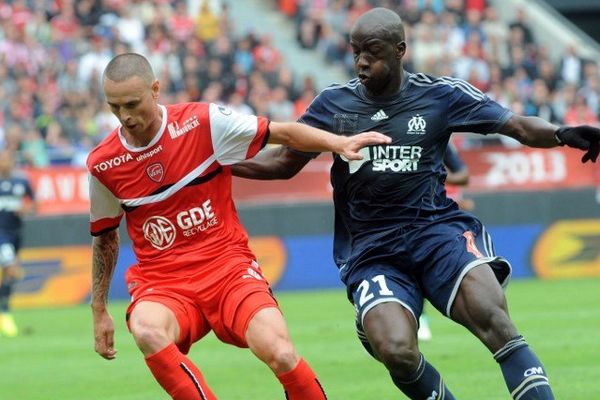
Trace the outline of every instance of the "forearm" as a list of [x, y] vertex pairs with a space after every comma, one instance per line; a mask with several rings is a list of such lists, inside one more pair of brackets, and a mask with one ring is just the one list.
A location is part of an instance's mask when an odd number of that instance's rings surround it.
[[310, 158], [294, 153], [284, 146], [279, 146], [265, 149], [258, 153], [255, 157], [233, 165], [231, 167], [233, 175], [244, 178], [262, 180], [289, 179], [297, 174], [308, 162]]
[[119, 237], [118, 230], [115, 229], [93, 238], [92, 284], [92, 296], [91, 305], [94, 310], [103, 311], [106, 307], [109, 290], [111, 281], [118, 257], [119, 243]]
[[523, 144], [531, 147], [546, 148], [556, 147], [559, 144], [554, 136], [558, 127], [540, 118], [536, 117], [513, 116], [503, 127], [499, 132], [514, 138]]
[[271, 134], [269, 141], [271, 143], [282, 144], [301, 151], [312, 152], [337, 152], [341, 149], [343, 137], [303, 124], [294, 122], [271, 122], [270, 127]]
[[469, 180], [469, 174], [468, 170], [465, 169], [460, 171], [455, 172], [449, 171], [447, 172], [446, 183], [449, 184], [460, 186], [464, 186], [468, 184]]

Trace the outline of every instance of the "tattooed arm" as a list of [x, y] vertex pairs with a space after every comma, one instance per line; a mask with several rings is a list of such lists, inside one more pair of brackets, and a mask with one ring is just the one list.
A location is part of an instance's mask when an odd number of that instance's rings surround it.
[[118, 255], [119, 243], [119, 236], [118, 229], [114, 229], [93, 238], [92, 292], [92, 301], [91, 303], [93, 316], [95, 351], [102, 357], [110, 360], [115, 358], [116, 354], [114, 347], [114, 323], [112, 318], [107, 309], [108, 294], [113, 273], [115, 268]]

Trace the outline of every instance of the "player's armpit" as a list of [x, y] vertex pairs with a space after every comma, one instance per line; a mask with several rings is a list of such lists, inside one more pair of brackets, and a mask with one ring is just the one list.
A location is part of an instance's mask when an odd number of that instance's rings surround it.
[[289, 179], [296, 175], [311, 159], [285, 146], [277, 146], [267, 148], [258, 153], [254, 158], [246, 160], [231, 166], [232, 172], [234, 176], [250, 179], [266, 180], [281, 179]]

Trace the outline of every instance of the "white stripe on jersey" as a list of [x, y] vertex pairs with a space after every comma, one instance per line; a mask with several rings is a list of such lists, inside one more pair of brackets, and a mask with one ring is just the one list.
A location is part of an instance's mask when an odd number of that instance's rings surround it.
[[480, 101], [484, 99], [485, 95], [480, 91], [471, 85], [464, 81], [459, 79], [447, 77], [442, 77], [432, 80], [428, 77], [422, 74], [410, 74], [409, 77], [409, 81], [415, 85], [425, 87], [429, 86], [446, 85], [456, 88], [467, 94], [473, 98]]
[[230, 165], [245, 160], [250, 146], [256, 135], [258, 130], [258, 120], [256, 116], [240, 114], [228, 108], [210, 102], [209, 111], [211, 138], [216, 159], [222, 165]]
[[216, 156], [211, 155], [197, 167], [187, 174], [183, 178], [163, 192], [154, 195], [130, 199], [118, 199], [122, 204], [129, 207], [134, 207], [154, 203], [165, 200], [173, 195], [203, 173], [209, 167], [216, 161]]
[[123, 212], [118, 199], [95, 177], [91, 173], [88, 176], [89, 183], [90, 209], [90, 221], [93, 222], [105, 218], [115, 218], [120, 216]]

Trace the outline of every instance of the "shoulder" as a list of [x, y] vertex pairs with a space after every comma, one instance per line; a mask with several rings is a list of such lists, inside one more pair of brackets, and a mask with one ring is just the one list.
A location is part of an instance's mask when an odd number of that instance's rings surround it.
[[312, 108], [325, 107], [328, 105], [337, 105], [349, 102], [357, 95], [357, 89], [360, 84], [359, 78], [354, 78], [343, 84], [334, 83], [323, 89], [314, 99], [310, 106]]
[[115, 129], [102, 140], [97, 146], [92, 149], [88, 155], [86, 162], [87, 169], [92, 172], [94, 167], [108, 158], [110, 158], [117, 151], [122, 148], [118, 134], [120, 127]]
[[315, 100], [319, 99], [323, 101], [328, 100], [338, 99], [341, 94], [347, 95], [349, 93], [355, 93], [360, 83], [359, 78], [354, 78], [343, 84], [334, 83], [325, 88], [316, 96]]
[[199, 102], [188, 102], [186, 103], [179, 103], [165, 106], [167, 110], [168, 119], [173, 120], [180, 121], [189, 118], [197, 117], [208, 114], [209, 107], [209, 103]]
[[462, 79], [447, 76], [435, 77], [422, 73], [408, 73], [408, 79], [409, 83], [413, 88], [413, 90], [433, 91], [445, 95], [449, 95], [455, 92], [467, 95], [477, 100], [484, 100], [486, 96], [481, 91]]

